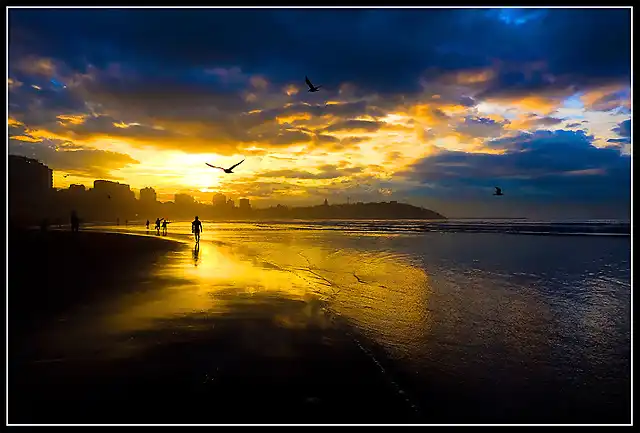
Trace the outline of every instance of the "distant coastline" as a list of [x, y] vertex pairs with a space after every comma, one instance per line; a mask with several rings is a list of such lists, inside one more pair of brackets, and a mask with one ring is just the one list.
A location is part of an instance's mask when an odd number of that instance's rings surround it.
[[424, 219], [440, 220], [447, 219], [444, 215], [429, 209], [392, 201], [393, 202], [375, 202], [348, 204], [324, 205], [301, 207], [292, 207], [280, 206], [253, 210], [249, 218], [258, 220], [269, 218], [276, 218], [286, 220], [315, 220], [319, 219], [358, 220], [376, 219], [381, 220]]

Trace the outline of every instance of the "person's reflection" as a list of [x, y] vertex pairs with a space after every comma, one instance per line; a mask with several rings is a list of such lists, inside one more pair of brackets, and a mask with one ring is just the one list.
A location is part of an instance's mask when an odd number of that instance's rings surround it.
[[196, 243], [194, 248], [193, 253], [194, 266], [198, 267], [197, 266], [199, 261], [199, 243]]

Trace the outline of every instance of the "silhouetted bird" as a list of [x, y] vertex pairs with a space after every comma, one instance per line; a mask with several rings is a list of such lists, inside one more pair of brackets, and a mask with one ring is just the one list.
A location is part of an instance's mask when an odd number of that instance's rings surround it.
[[244, 162], [244, 158], [243, 160], [236, 164], [226, 169], [222, 167], [214, 166], [208, 163], [204, 163], [210, 167], [220, 169], [224, 171], [226, 173], [233, 173], [233, 171], [232, 170], [243, 162]]
[[62, 177], [66, 178], [70, 175], [68, 174], [67, 174]]
[[305, 76], [305, 81], [309, 88], [308, 92], [317, 92], [323, 86], [314, 86], [308, 78], [309, 77]]
[[502, 193], [502, 189], [498, 187], [495, 187], [495, 193], [493, 195], [497, 196], [501, 196], [505, 194]]

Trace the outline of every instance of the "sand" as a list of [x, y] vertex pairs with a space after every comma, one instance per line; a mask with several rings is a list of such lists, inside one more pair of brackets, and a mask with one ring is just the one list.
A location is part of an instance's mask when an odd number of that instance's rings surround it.
[[[10, 236], [10, 370], [9, 423], [334, 423], [417, 422], [419, 416], [376, 363], [359, 348], [341, 325], [284, 326], [275, 319], [284, 311], [296, 314], [305, 308], [305, 302], [267, 298], [252, 301], [240, 312], [225, 315], [182, 318], [171, 325], [127, 336], [133, 352], [128, 357], [99, 352], [77, 358], [61, 349], [42, 349], [41, 338], [62, 317], [70, 319], [80, 310], [95, 308], [123, 290], [135, 290], [146, 277], [145, 269], [181, 244], [163, 239], [116, 234], [55, 232], [13, 232]], [[73, 341], [70, 345], [83, 346], [91, 342]]]

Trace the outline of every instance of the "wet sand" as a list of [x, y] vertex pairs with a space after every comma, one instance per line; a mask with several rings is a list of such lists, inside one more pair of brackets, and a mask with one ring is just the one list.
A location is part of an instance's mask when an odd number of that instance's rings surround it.
[[321, 231], [283, 225], [268, 228], [250, 224], [206, 224], [201, 243], [195, 248], [188, 222], [175, 222], [165, 237], [138, 226], [94, 227], [75, 235], [63, 232], [10, 236], [10, 369], [9, 422], [190, 423], [628, 423], [630, 419], [630, 239], [591, 237], [576, 238], [457, 233], [410, 234], [362, 233], [355, 235], [336, 230]]
[[[234, 290], [218, 292], [218, 299], [230, 298], [236, 306], [233, 310], [214, 314], [201, 310], [199, 314], [181, 315], [149, 328], [126, 332], [114, 332], [109, 343], [97, 344], [92, 322], [112, 299], [174, 287], [175, 280], [150, 277], [150, 270], [171, 252], [184, 249], [185, 245], [169, 240], [118, 234], [54, 232], [14, 232], [10, 234], [10, 309], [10, 356], [9, 423], [337, 423], [417, 422], [418, 415], [373, 357], [363, 351], [348, 328], [323, 315], [312, 300], [297, 300], [257, 293], [241, 294]], [[313, 319], [309, 319], [309, 308], [317, 308]]]

